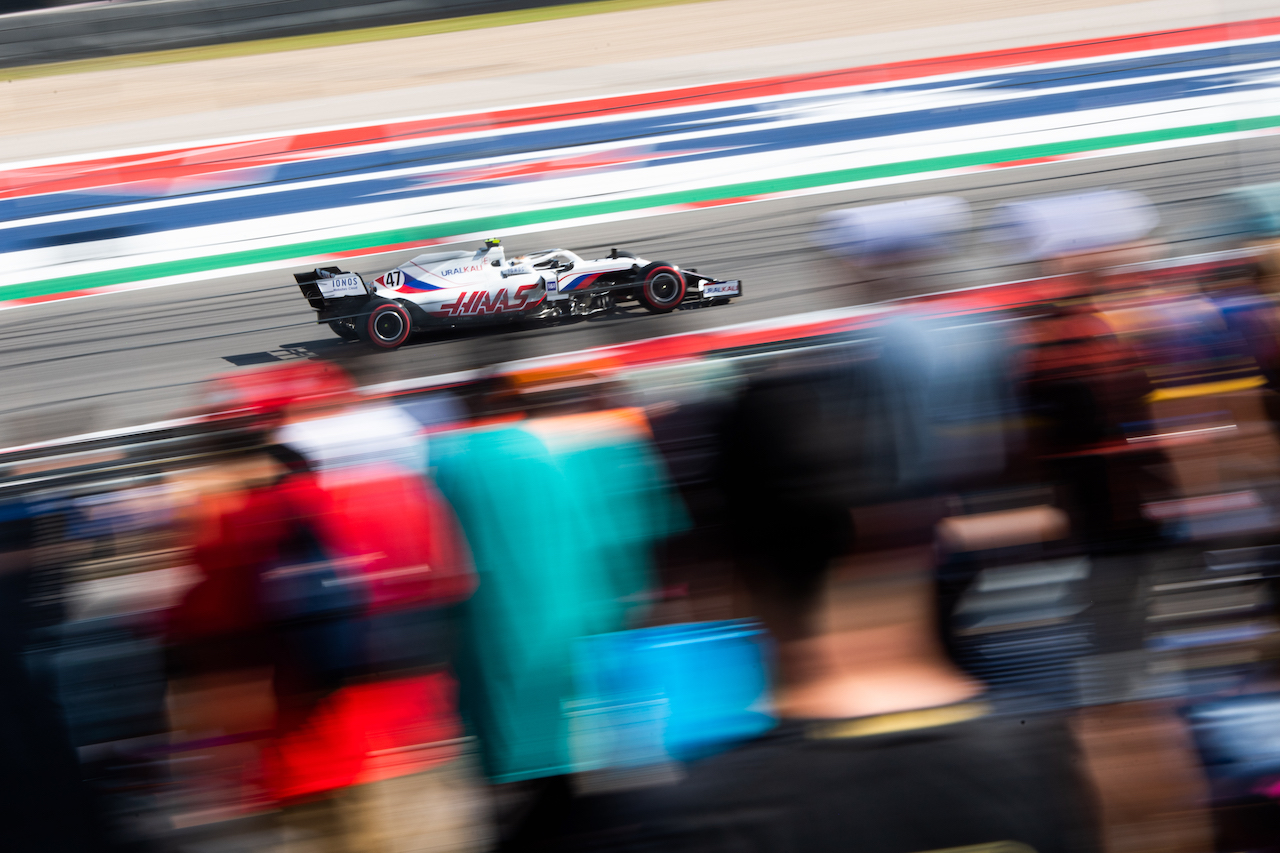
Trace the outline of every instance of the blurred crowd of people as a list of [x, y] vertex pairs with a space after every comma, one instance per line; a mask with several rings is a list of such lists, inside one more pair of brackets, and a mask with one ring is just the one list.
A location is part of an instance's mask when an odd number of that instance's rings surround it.
[[1240, 253], [1190, 264], [1107, 268], [1102, 258], [1060, 269], [1055, 300], [908, 304], [859, 330], [753, 359], [716, 359], [623, 370], [607, 362], [528, 371], [449, 391], [367, 399], [338, 364], [303, 362], [232, 374], [208, 385], [199, 447], [161, 475], [9, 497], [0, 508], [0, 737], [4, 742], [4, 850], [484, 850], [1089, 851], [1280, 850], [1280, 719], [1274, 590], [1280, 558], [1280, 304], [1263, 258]]

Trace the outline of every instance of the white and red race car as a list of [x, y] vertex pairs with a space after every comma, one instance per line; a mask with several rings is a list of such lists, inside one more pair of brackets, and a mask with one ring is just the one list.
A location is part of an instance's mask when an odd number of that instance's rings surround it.
[[367, 283], [360, 274], [328, 267], [294, 275], [305, 297], [318, 314], [317, 319], [344, 339], [361, 340], [381, 349], [396, 349], [415, 331], [513, 319], [557, 319], [612, 310], [617, 303], [633, 299], [650, 312], [663, 314], [683, 306], [723, 304], [743, 293], [740, 280], [716, 280], [669, 263], [648, 261], [615, 248], [607, 258], [588, 260], [562, 248], [538, 251], [507, 259], [499, 240], [493, 239], [474, 252], [460, 251], [422, 254]]

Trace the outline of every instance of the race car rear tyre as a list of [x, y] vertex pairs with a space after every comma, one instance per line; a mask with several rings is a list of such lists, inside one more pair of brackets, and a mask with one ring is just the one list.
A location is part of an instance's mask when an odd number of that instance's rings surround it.
[[667, 264], [655, 263], [644, 269], [644, 281], [639, 291], [639, 300], [650, 313], [666, 313], [675, 309], [684, 299], [687, 287], [684, 276], [675, 268]]
[[358, 340], [359, 336], [354, 322], [350, 320], [332, 320], [328, 322], [329, 328], [338, 336], [344, 340], [349, 341], [353, 341]]
[[411, 329], [411, 322], [408, 312], [399, 304], [387, 301], [373, 304], [362, 312], [356, 324], [356, 330], [361, 340], [379, 349], [392, 350], [396, 349], [408, 339]]

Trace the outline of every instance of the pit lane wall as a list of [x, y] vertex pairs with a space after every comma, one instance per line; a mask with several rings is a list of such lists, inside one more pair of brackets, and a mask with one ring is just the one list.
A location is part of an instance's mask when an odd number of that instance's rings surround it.
[[227, 43], [393, 25], [559, 5], [573, 5], [586, 0], [376, 0], [364, 3], [339, 0], [136, 0], [14, 11], [15, 5], [28, 6], [26, 0], [0, 5], [0, 21], [0, 67], [13, 67]]

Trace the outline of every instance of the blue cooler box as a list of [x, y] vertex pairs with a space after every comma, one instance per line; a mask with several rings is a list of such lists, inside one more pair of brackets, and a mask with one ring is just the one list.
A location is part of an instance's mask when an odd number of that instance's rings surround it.
[[673, 759], [686, 760], [705, 756], [766, 732], [776, 724], [770, 701], [768, 637], [760, 624], [749, 619], [664, 626], [586, 637], [576, 643], [574, 661], [578, 698], [567, 707], [572, 755], [577, 770], [634, 767]]

